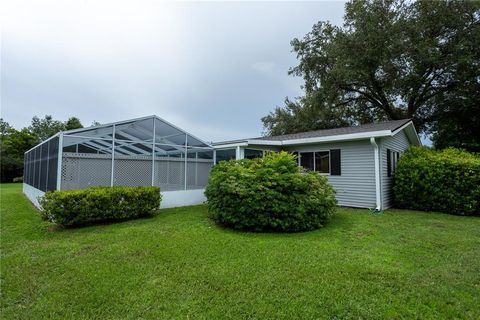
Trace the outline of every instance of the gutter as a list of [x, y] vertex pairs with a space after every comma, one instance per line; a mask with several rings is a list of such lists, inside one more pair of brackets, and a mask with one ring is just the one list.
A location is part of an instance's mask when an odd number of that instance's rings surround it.
[[382, 207], [381, 202], [381, 196], [380, 175], [380, 167], [379, 152], [379, 148], [377, 143], [376, 142], [374, 137], [370, 137], [370, 142], [373, 147], [374, 151], [374, 159], [375, 175], [375, 179], [376, 201], [376, 206], [375, 211], [380, 211]]

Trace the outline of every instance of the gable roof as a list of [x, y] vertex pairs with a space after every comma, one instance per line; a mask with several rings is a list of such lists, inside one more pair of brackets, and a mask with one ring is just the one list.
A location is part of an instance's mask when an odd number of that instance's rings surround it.
[[356, 126], [320, 130], [297, 133], [273, 136], [269, 136], [261, 137], [254, 138], [254, 140], [259, 140], [280, 141], [309, 138], [331, 136], [349, 134], [369, 132], [382, 131], [387, 130], [394, 131], [399, 128], [411, 121], [410, 119], [402, 119], [404, 120], [384, 121], [386, 122], [373, 123]]
[[394, 120], [348, 127], [310, 131], [306, 132], [297, 133], [273, 136], [268, 136], [213, 143], [214, 146], [236, 145], [240, 144], [255, 145], [283, 145], [332, 141], [343, 141], [368, 138], [373, 137], [391, 136], [403, 129], [409, 128], [407, 134], [412, 144], [421, 144], [411, 119], [403, 119], [401, 120]]

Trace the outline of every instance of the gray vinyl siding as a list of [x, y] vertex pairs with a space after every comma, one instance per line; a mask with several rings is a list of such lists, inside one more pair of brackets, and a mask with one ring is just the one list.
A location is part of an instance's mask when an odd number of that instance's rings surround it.
[[334, 149], [341, 149], [341, 176], [328, 176], [329, 181], [336, 191], [336, 196], [340, 206], [371, 208], [376, 207], [375, 182], [374, 155], [373, 148], [369, 140], [358, 140], [348, 142], [324, 143], [311, 145], [297, 146], [284, 146], [284, 149], [291, 152], [296, 151], [302, 152], [307, 151], [318, 151]]
[[380, 162], [381, 175], [382, 207], [385, 209], [393, 206], [393, 192], [392, 187], [393, 181], [393, 177], [388, 177], [387, 166], [387, 149], [398, 152], [403, 153], [410, 145], [407, 137], [403, 130], [402, 131], [391, 137], [382, 138], [380, 142], [380, 155], [381, 163]]

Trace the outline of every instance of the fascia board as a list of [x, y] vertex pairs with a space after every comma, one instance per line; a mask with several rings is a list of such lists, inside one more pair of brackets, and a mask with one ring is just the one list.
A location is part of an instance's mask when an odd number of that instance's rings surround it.
[[374, 137], [382, 137], [389, 136], [392, 134], [390, 130], [382, 130], [384, 131], [379, 131], [360, 133], [339, 135], [322, 137], [316, 137], [300, 139], [282, 141], [282, 145], [290, 145], [305, 144], [325, 142], [344, 141], [363, 139]]
[[248, 145], [269, 145], [280, 146], [282, 145], [282, 141], [263, 140], [258, 139], [247, 140]]
[[246, 141], [242, 142], [234, 143], [225, 144], [213, 145], [213, 147], [215, 150], [231, 148], [241, 146], [248, 146], [248, 142]]
[[[391, 135], [394, 136], [403, 130], [410, 127], [417, 143], [417, 145], [422, 145], [422, 143], [414, 126], [412, 121], [411, 121], [394, 131]], [[409, 134], [407, 132], [407, 137]], [[411, 134], [409, 135], [411, 136], [413, 135]]]

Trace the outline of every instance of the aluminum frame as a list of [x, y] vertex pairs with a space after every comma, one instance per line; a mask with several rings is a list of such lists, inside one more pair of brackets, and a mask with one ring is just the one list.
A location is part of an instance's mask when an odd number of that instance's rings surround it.
[[[175, 172], [157, 173], [156, 170], [177, 170], [181, 170], [183, 177], [183, 186], [177, 190], [186, 190], [192, 187], [191, 182], [196, 186], [199, 180], [205, 181], [205, 172], [201, 172], [211, 162], [211, 166], [215, 164], [216, 153], [211, 144], [204, 141], [157, 116], [153, 115], [139, 118], [115, 122], [92, 127], [71, 130], [60, 132], [25, 152], [24, 160], [29, 166], [28, 173], [32, 175], [32, 180], [27, 183], [33, 187], [42, 174], [42, 178], [50, 182], [49, 161], [57, 161], [55, 190], [65, 189], [61, 180], [66, 178], [65, 166], [71, 166], [75, 153], [82, 157], [78, 159], [87, 159], [91, 153], [92, 159], [106, 159], [110, 161], [109, 186], [117, 185], [118, 170], [124, 170], [120, 179], [124, 181], [130, 175], [135, 175], [135, 163], [141, 164], [144, 171], [147, 165], [140, 162], [132, 162], [129, 166], [125, 162], [130, 160], [141, 160], [147, 157], [151, 159], [149, 183], [144, 185], [158, 185], [159, 181], [157, 175], [164, 176], [165, 174], [168, 182]], [[42, 148], [47, 149], [47, 168], [46, 173], [37, 172], [40, 167], [38, 163], [41, 159], [36, 156]], [[50, 141], [58, 137], [58, 153], [55, 160], [50, 154]], [[117, 161], [123, 161], [120, 169], [116, 169]], [[66, 164], [65, 155], [69, 155]], [[108, 173], [104, 169], [102, 176]], [[180, 158], [182, 165], [178, 166]], [[133, 172], [124, 172], [128, 169]], [[86, 169], [79, 167], [81, 171]], [[159, 165], [166, 162], [166, 165]], [[171, 166], [170, 161], [174, 161]]]

